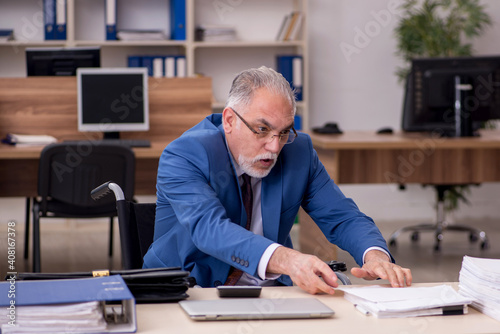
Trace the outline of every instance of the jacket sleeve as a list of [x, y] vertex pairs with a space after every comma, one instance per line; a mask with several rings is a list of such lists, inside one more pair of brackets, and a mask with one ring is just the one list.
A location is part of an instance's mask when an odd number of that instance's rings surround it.
[[316, 152], [312, 147], [311, 141], [309, 139], [310, 150], [311, 154], [308, 186], [302, 204], [304, 210], [308, 213], [318, 226], [329, 241], [352, 255], [358, 265], [363, 266], [362, 258], [364, 253], [369, 247], [376, 246], [380, 247], [390, 253], [387, 248], [386, 242], [372, 219], [361, 212], [353, 200], [344, 195], [328, 174], [319, 159]]

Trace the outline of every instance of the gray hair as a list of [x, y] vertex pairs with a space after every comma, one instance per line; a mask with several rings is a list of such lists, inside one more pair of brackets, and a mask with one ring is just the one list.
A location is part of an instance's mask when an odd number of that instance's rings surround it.
[[[245, 107], [251, 104], [254, 92], [258, 89], [264, 87], [274, 94], [279, 95], [286, 99], [289, 103], [293, 110], [294, 116], [296, 112], [296, 105], [295, 94], [287, 80], [279, 73], [272, 69], [264, 66], [257, 68], [253, 68], [240, 72], [233, 81], [226, 104], [226, 107], [234, 107], [238, 110], [239, 107]], [[246, 111], [242, 110], [243, 114]]]

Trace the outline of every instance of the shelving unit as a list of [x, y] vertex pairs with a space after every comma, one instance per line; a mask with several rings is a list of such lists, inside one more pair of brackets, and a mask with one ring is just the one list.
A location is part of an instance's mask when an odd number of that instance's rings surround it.
[[[255, 0], [249, 1], [221, 0], [216, 2], [203, 0], [186, 0], [186, 40], [144, 41], [105, 41], [104, 12], [104, 0], [67, 0], [67, 39], [63, 41], [44, 41], [42, 1], [35, 2], [26, 0], [13, 1], [7, 0], [0, 0], [0, 28], [14, 28], [15, 41], [0, 42], [0, 77], [22, 77], [26, 75], [24, 50], [27, 47], [56, 47], [101, 46], [102, 67], [118, 67], [127, 66], [127, 56], [131, 54], [177, 54], [186, 56], [187, 70], [188, 76], [203, 75], [212, 77], [214, 98], [213, 106], [214, 110], [221, 110], [232, 80], [239, 71], [249, 68], [263, 65], [276, 68], [276, 54], [300, 54], [303, 58], [303, 101], [298, 102], [298, 112], [302, 117], [302, 129], [309, 129], [308, 114], [309, 67], [308, 62], [307, 23], [303, 22], [299, 40], [293, 41], [276, 41], [275, 39], [284, 16], [293, 11], [302, 11], [307, 21], [307, 0]], [[117, 28], [163, 29], [169, 35], [169, 0], [146, 0], [140, 2], [140, 12], [136, 0], [117, 0]], [[197, 25], [202, 24], [223, 24], [235, 26], [240, 40], [232, 42], [205, 42], [195, 41], [194, 32]], [[124, 22], [131, 22], [125, 27], [119, 23]]]

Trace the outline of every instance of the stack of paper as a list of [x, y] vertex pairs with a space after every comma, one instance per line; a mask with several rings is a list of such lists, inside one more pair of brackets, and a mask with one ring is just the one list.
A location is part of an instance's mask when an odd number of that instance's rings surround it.
[[117, 32], [117, 39], [125, 41], [143, 41], [162, 40], [166, 40], [166, 36], [163, 31], [159, 30], [122, 30]]
[[488, 316], [500, 321], [500, 259], [487, 259], [464, 256], [459, 277], [459, 292], [463, 295], [473, 299], [472, 306]]
[[47, 145], [58, 141], [55, 137], [47, 135], [29, 135], [11, 134], [7, 134], [6, 138], [2, 140], [3, 143], [19, 146]]
[[195, 36], [197, 41], [235, 41], [237, 38], [237, 36], [235, 28], [231, 26], [217, 25], [201, 25], [196, 28]]
[[468, 310], [468, 305], [473, 301], [470, 299], [461, 295], [450, 286], [446, 285], [440, 285], [433, 287], [418, 287], [396, 288], [380, 286], [356, 287], [342, 286], [337, 289], [343, 290], [345, 299], [351, 301], [358, 310], [367, 315], [372, 315], [378, 318], [393, 318], [438, 315], [444, 315], [465, 314]]
[[120, 275], [104, 277], [81, 279], [17, 281], [13, 277], [6, 282], [0, 282], [0, 325], [2, 334], [13, 333], [72, 333], [135, 332], [137, 328], [134, 297]]
[[0, 41], [9, 41], [14, 39], [13, 30], [11, 29], [0, 29]]

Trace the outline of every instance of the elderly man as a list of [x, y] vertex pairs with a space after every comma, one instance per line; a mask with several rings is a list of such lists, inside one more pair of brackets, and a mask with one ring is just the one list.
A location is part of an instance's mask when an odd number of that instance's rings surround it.
[[166, 147], [160, 159], [157, 183], [157, 206], [154, 241], [144, 259], [144, 267], [179, 266], [195, 277], [199, 285], [206, 287], [221, 285], [290, 285], [294, 283], [310, 293], [333, 293], [338, 284], [336, 275], [328, 265], [315, 256], [300, 253], [292, 248], [290, 231], [300, 206], [309, 214], [330, 242], [349, 252], [361, 267], [350, 270], [354, 276], [368, 279], [385, 278], [395, 287], [410, 285], [412, 279], [410, 270], [394, 264], [383, 237], [371, 218], [363, 214], [351, 199], [345, 197], [321, 164], [308, 135], [294, 131], [295, 97], [288, 83], [280, 74], [269, 68], [262, 67], [243, 71], [234, 79], [225, 108], [222, 113], [209, 116]]

